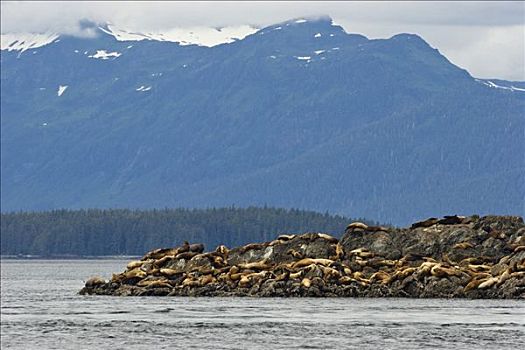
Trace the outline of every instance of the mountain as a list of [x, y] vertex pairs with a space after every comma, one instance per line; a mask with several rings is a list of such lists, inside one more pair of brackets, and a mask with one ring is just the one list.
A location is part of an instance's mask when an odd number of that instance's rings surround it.
[[1, 52], [1, 211], [65, 208], [127, 208], [239, 206], [262, 205], [309, 209], [403, 225], [427, 216], [461, 213], [525, 214], [525, 146], [524, 139], [525, 83], [478, 79], [456, 66], [416, 34], [399, 34], [388, 39], [370, 40], [361, 35], [348, 34], [328, 17], [314, 20], [301, 19], [273, 25], [236, 39], [227, 35], [206, 46], [188, 39], [161, 41], [158, 35], [136, 33], [129, 39], [110, 27], [91, 26], [93, 36], [82, 38], [70, 36], [43, 36], [38, 44], [16, 43]]

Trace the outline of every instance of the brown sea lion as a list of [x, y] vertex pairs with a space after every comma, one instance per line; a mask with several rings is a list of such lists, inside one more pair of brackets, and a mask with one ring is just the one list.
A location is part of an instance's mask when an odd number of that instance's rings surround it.
[[290, 255], [296, 259], [302, 259], [304, 258], [304, 254], [293, 249], [289, 249], [286, 254]]
[[249, 263], [243, 264], [239, 264], [239, 267], [242, 269], [246, 269], [263, 270], [267, 270], [272, 267], [271, 266], [271, 265], [267, 263], [268, 261], [269, 260], [265, 259], [260, 261]]
[[367, 226], [369, 227], [365, 230], [368, 232], [389, 232], [389, 229], [387, 227], [379, 226]]
[[259, 249], [265, 248], [267, 245], [266, 243], [252, 243], [244, 246], [239, 249], [239, 254], [243, 254], [250, 250]]
[[311, 285], [311, 280], [307, 278], [303, 278], [301, 282], [301, 285], [307, 288], [309, 288]]
[[363, 231], [367, 229], [368, 227], [369, 226], [361, 222], [354, 222], [348, 225], [347, 226], [345, 231]]
[[499, 280], [499, 278], [497, 277], [492, 277], [485, 280], [481, 283], [479, 284], [477, 288], [480, 289], [484, 289], [489, 288], [496, 284]]
[[451, 248], [456, 249], [465, 249], [474, 248], [474, 245], [472, 243], [468, 242], [461, 242], [456, 244]]
[[337, 244], [339, 241], [338, 239], [330, 235], [323, 233], [317, 233], [317, 236], [322, 239], [326, 240], [331, 243]]
[[128, 270], [132, 270], [143, 265], [146, 261], [140, 260], [136, 261], [132, 261], [127, 264], [127, 268]]
[[204, 245], [201, 243], [197, 243], [199, 244], [191, 244], [189, 247], [189, 251], [191, 252], [202, 253], [204, 250]]

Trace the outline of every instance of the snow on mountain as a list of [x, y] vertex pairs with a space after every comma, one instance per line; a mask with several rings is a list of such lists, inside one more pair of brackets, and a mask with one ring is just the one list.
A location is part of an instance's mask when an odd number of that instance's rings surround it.
[[19, 51], [23, 52], [27, 50], [36, 48], [44, 46], [53, 42], [58, 39], [59, 35], [54, 33], [46, 33], [42, 34], [34, 33], [7, 33], [0, 36], [1, 50], [14, 51]]
[[113, 57], [114, 58], [118, 58], [122, 54], [118, 52], [108, 52], [105, 50], [97, 50], [97, 51], [94, 55], [90, 55], [87, 57], [101, 59], [106, 60]]
[[255, 33], [258, 29], [247, 25], [221, 28], [199, 27], [176, 28], [162, 32], [156, 32], [140, 33], [128, 31], [113, 25], [108, 25], [104, 28], [99, 26], [99, 29], [108, 34], [113, 36], [119, 41], [133, 41], [150, 40], [176, 42], [182, 45], [197, 45], [210, 47], [225, 43], [230, 43], [236, 40], [240, 40], [251, 34]]
[[[98, 27], [101, 31], [112, 36], [119, 41], [136, 41], [147, 40], [173, 42], [179, 43], [181, 45], [195, 45], [211, 47], [221, 44], [234, 42], [236, 40], [240, 40], [251, 34], [255, 33], [259, 29], [246, 25], [220, 28], [200, 27], [176, 28], [167, 31], [157, 32], [140, 33], [126, 30], [112, 25], [107, 25], [104, 27]], [[44, 46], [57, 40], [60, 36], [55, 33], [6, 33], [1, 35], [1, 50], [25, 52], [24, 51]], [[96, 58], [107, 59], [111, 57], [118, 57], [118, 55], [106, 54], [97, 52], [97, 54], [88, 57]]]

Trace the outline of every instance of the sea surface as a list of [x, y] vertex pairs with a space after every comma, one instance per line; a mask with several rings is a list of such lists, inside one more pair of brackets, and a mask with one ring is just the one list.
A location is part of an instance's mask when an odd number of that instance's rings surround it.
[[517, 300], [367, 299], [306, 298], [222, 298], [81, 296], [76, 293], [82, 288], [84, 280], [93, 275], [110, 278], [112, 272], [122, 272], [128, 260], [1, 260], [1, 349], [8, 349], [230, 349], [490, 349], [525, 349], [525, 301]]

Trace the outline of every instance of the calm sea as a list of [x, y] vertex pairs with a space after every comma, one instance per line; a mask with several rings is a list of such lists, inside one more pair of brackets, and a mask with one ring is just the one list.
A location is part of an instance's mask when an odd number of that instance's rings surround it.
[[96, 274], [109, 278], [112, 272], [122, 272], [127, 260], [1, 260], [1, 349], [262, 349], [516, 349], [523, 349], [525, 342], [525, 301], [384, 299], [289, 299], [149, 297], [109, 297], [76, 295], [83, 284], [83, 279]]

